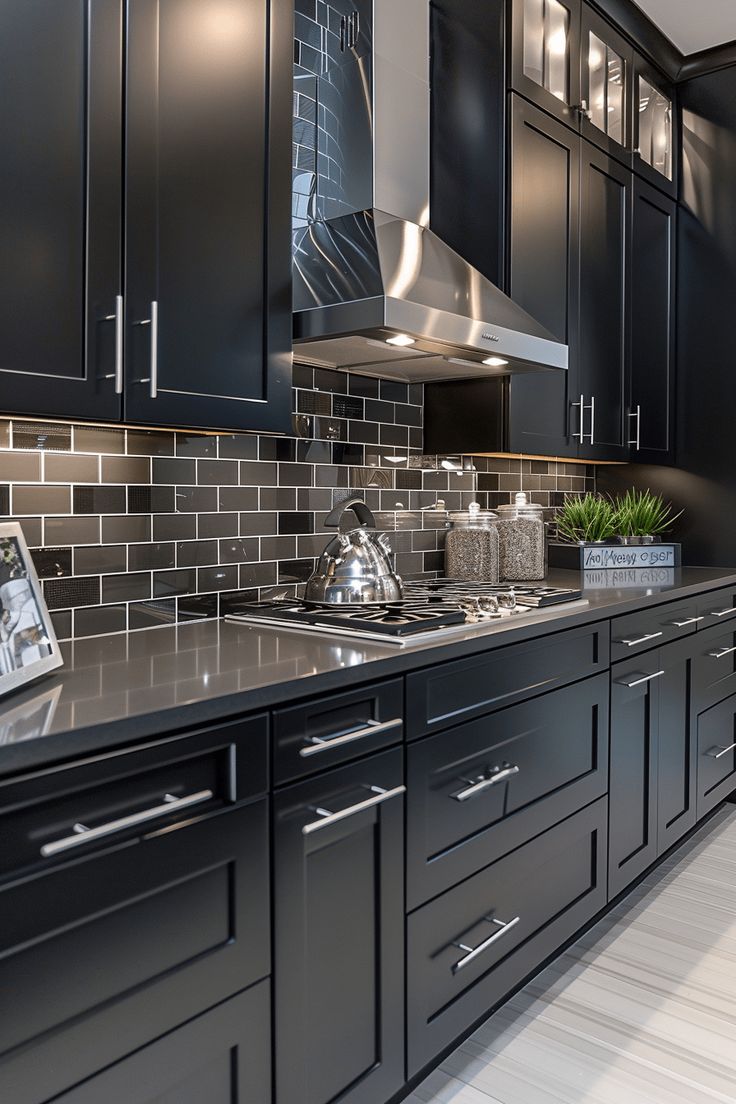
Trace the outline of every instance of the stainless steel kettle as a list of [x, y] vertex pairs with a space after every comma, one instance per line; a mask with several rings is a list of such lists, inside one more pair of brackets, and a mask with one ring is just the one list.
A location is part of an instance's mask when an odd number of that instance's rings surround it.
[[[394, 571], [392, 552], [386, 534], [376, 535], [367, 531], [376, 529], [375, 519], [371, 511], [361, 499], [353, 498], [340, 503], [325, 519], [325, 528], [337, 528], [337, 534], [329, 543], [320, 557], [315, 572], [306, 583], [305, 600], [319, 604], [354, 606], [400, 600], [403, 594], [402, 580]], [[343, 528], [343, 517], [352, 511], [360, 525], [351, 529]]]

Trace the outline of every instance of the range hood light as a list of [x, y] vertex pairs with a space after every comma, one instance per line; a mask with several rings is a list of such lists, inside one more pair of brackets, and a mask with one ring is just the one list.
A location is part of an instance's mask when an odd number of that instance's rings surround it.
[[414, 345], [417, 340], [405, 334], [399, 334], [386, 340], [386, 343], [393, 346], [402, 347], [408, 347]]
[[492, 367], [503, 367], [510, 363], [506, 359], [496, 356], [491, 356], [493, 357], [485, 358], [482, 362], [483, 364]]

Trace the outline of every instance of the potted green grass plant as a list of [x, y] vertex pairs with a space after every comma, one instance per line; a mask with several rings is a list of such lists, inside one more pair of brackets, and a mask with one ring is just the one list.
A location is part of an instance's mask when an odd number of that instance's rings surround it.
[[657, 543], [663, 534], [672, 530], [674, 524], [682, 514], [682, 510], [675, 514], [671, 504], [664, 501], [663, 497], [648, 490], [640, 491], [632, 489], [616, 499], [614, 504], [616, 533], [623, 544], [642, 545]]

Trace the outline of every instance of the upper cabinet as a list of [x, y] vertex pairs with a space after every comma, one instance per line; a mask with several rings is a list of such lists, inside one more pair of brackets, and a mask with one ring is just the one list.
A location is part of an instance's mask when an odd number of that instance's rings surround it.
[[632, 119], [634, 54], [631, 46], [607, 23], [584, 4], [581, 23], [581, 131], [584, 137], [610, 155], [630, 166], [632, 161]]
[[228, 429], [288, 430], [290, 417], [291, 349], [290, 161], [293, 10], [288, 0], [127, 0], [7, 0], [0, 8], [0, 130], [4, 153], [0, 198], [4, 231], [0, 238], [4, 291], [0, 307], [0, 412]]
[[657, 70], [636, 56], [634, 78], [634, 166], [637, 173], [656, 186], [675, 196], [678, 169], [674, 119], [674, 89]]
[[3, 163], [0, 178], [0, 412], [117, 419], [121, 414], [122, 324], [121, 242], [122, 6], [120, 0], [5, 0], [0, 7], [0, 145]]
[[581, 106], [579, 57], [580, 51], [581, 0], [512, 0], [511, 86], [528, 99], [569, 125], [577, 127]]

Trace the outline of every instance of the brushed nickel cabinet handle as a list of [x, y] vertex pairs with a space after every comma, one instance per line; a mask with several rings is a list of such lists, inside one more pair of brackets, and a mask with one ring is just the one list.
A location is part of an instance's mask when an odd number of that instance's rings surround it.
[[732, 607], [718, 611], [709, 611], [711, 615], [719, 618], [730, 614], [736, 613], [736, 607]]
[[699, 616], [687, 619], [683, 621], [674, 621], [670, 623], [671, 626], [679, 628], [686, 627], [692, 624], [698, 623], [704, 620], [704, 616]]
[[636, 410], [628, 413], [628, 419], [634, 419], [635, 417], [637, 423], [636, 434], [633, 440], [629, 439], [627, 443], [631, 446], [635, 447], [636, 451], [640, 449], [641, 427], [641, 405], [637, 405]]
[[717, 746], [705, 753], [707, 756], [717, 760], [724, 756], [735, 749], [736, 749], [736, 743], [733, 744], [727, 747]]
[[638, 645], [660, 637], [664, 634], [661, 630], [635, 639], [622, 639], [614, 642], [629, 647], [631, 647]]
[[403, 722], [402, 718], [396, 718], [384, 722], [368, 721], [365, 727], [340, 735], [336, 735], [329, 737], [309, 737], [309, 746], [301, 748], [299, 752], [300, 757], [307, 758], [324, 752], [334, 748], [342, 746], [401, 727]]
[[157, 301], [151, 301], [151, 316], [147, 319], [142, 319], [132, 324], [136, 326], [150, 326], [150, 376], [138, 380], [140, 384], [148, 383], [150, 398], [156, 400], [158, 393], [159, 340], [159, 305]]
[[651, 681], [663, 676], [665, 672], [663, 669], [653, 674], [641, 677], [631, 682], [622, 681], [616, 680], [618, 686], [619, 685], [628, 688], [633, 688]]
[[48, 857], [62, 853], [94, 841], [117, 833], [129, 828], [144, 824], [156, 818], [198, 805], [209, 800], [214, 796], [212, 790], [208, 789], [177, 799], [169, 794], [164, 796], [163, 803], [143, 811], [111, 821], [96, 828], [89, 828], [78, 822], [73, 827], [73, 835], [46, 844], [41, 847], [41, 856]]
[[464, 802], [486, 791], [499, 783], [520, 772], [520, 767], [517, 765], [509, 765], [502, 768], [495, 768], [494, 772], [488, 776], [484, 777], [473, 783], [467, 788], [451, 795], [452, 799], [459, 802]]
[[579, 432], [570, 436], [577, 437], [580, 443], [584, 444], [584, 420], [585, 400], [585, 396], [581, 393], [579, 402], [571, 403], [572, 409], [579, 408], [580, 414]]
[[736, 647], [729, 647], [716, 651], [707, 653], [708, 657], [716, 659], [719, 659], [736, 652]]
[[124, 338], [124, 299], [122, 295], [117, 295], [115, 302], [115, 312], [104, 317], [103, 321], [115, 321], [115, 369], [113, 374], [104, 378], [115, 378], [115, 394], [123, 394], [124, 378], [123, 342]]
[[322, 819], [307, 824], [301, 829], [304, 836], [308, 835], [353, 816], [363, 811], [384, 803], [406, 792], [406, 786], [402, 785], [388, 791], [375, 786], [367, 787], [373, 792], [374, 796], [345, 809], [335, 812], [320, 807], [313, 809]]
[[512, 920], [505, 922], [491, 918], [485, 917], [486, 922], [497, 926], [498, 930], [475, 948], [471, 948], [461, 943], [451, 944], [467, 954], [452, 966], [452, 973], [456, 974], [463, 969], [479, 956], [507, 934], [520, 922], [520, 916], [516, 916]]

